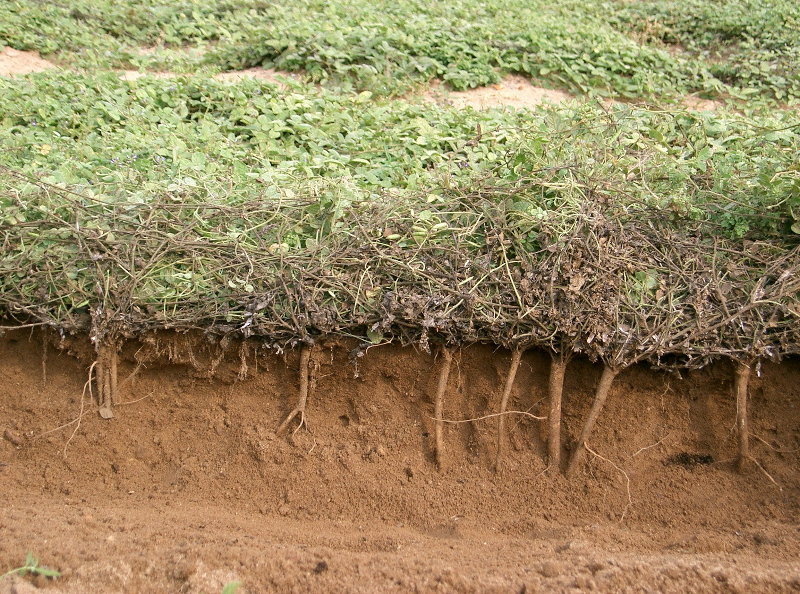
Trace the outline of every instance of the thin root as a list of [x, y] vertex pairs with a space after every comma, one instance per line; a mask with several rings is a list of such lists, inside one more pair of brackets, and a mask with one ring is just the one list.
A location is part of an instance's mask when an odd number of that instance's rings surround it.
[[81, 395], [79, 415], [76, 420], [76, 425], [72, 433], [66, 442], [63, 451], [64, 458], [66, 458], [68, 447], [80, 428], [81, 420], [84, 415], [84, 399], [88, 388], [90, 400], [93, 398], [92, 389], [92, 374], [96, 367], [96, 362], [93, 362], [89, 369], [87, 382], [85, 384]]
[[48, 348], [48, 337], [46, 331], [43, 333], [42, 354], [41, 366], [42, 368], [42, 384], [44, 387], [47, 383], [47, 370]]
[[522, 411], [512, 410], [510, 411], [506, 411], [502, 413], [493, 413], [477, 417], [465, 419], [441, 419], [441, 423], [452, 424], [459, 424], [470, 423], [478, 421], [485, 420], [502, 416], [515, 415], [520, 415], [532, 419], [542, 421], [548, 418], [535, 415], [527, 411]]
[[626, 482], [627, 504], [620, 517], [620, 522], [622, 522], [633, 503], [631, 494], [630, 483], [630, 479], [627, 473], [619, 466], [609, 459], [602, 456], [589, 447], [588, 444], [584, 443], [585, 449], [594, 456], [608, 463], [623, 475]]

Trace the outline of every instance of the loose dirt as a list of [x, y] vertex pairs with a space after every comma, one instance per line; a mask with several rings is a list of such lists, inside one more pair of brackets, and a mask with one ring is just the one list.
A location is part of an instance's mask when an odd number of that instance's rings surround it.
[[[255, 67], [239, 71], [231, 71], [214, 74], [213, 78], [221, 81], [234, 83], [242, 80], [251, 79], [260, 80], [275, 84], [282, 88], [286, 86], [285, 81], [288, 79], [298, 79], [298, 76], [293, 74], [259, 67]], [[182, 75], [177, 73], [165, 71], [152, 71], [124, 70], [119, 72], [121, 80], [134, 81], [142, 77], [169, 78], [174, 78]]]
[[[441, 362], [410, 347], [379, 346], [350, 362], [351, 345], [315, 349], [305, 428], [278, 438], [274, 430], [297, 402], [299, 350], [279, 356], [233, 345], [226, 357], [185, 337], [163, 336], [158, 343], [127, 344], [120, 359], [121, 398], [112, 420], [102, 420], [84, 390], [91, 355], [84, 337], [64, 353], [49, 347], [44, 370], [40, 336], [19, 329], [0, 338], [0, 573], [22, 564], [28, 551], [63, 575], [57, 580], [6, 578], [0, 581], [0, 592], [31, 592], [43, 587], [53, 592], [220, 592], [227, 583], [242, 582], [241, 592], [374, 591], [531, 592], [541, 591], [786, 592], [800, 589], [800, 457], [800, 360], [765, 365], [751, 383], [753, 454], [777, 486], [755, 464], [739, 475], [732, 466], [736, 450], [731, 366], [723, 363], [678, 378], [636, 366], [618, 376], [591, 440], [583, 466], [574, 481], [546, 472], [544, 422], [517, 414], [506, 418], [506, 440], [499, 473], [493, 473], [497, 419], [444, 424], [441, 473], [434, 464], [434, 404]], [[454, 353], [442, 409], [447, 420], [476, 418], [498, 410], [511, 353], [476, 345]], [[523, 355], [507, 409], [545, 416], [549, 357], [531, 351]], [[568, 365], [564, 395], [564, 441], [574, 439], [587, 413], [600, 369], [579, 359]], [[145, 364], [131, 381], [124, 382], [139, 360]], [[88, 413], [73, 424], [82, 406]]]
[[690, 110], [701, 111], [716, 111], [720, 109], [725, 105], [722, 102], [693, 96], [686, 96], [683, 101], [683, 106]]
[[569, 94], [562, 91], [534, 86], [527, 78], [517, 75], [509, 75], [497, 84], [459, 92], [449, 91], [440, 83], [434, 84], [425, 95], [426, 99], [433, 102], [452, 105], [456, 107], [472, 107], [476, 109], [485, 109], [508, 106], [518, 108], [532, 108], [544, 103], [557, 104], [574, 98]]
[[9, 47], [4, 47], [0, 52], [0, 76], [7, 76], [22, 75], [42, 71], [57, 67], [49, 61], [41, 58], [38, 52], [32, 52], [16, 50]]
[[258, 67], [254, 67], [243, 70], [224, 72], [214, 76], [216, 79], [228, 82], [237, 82], [244, 79], [250, 79], [263, 80], [277, 85], [281, 87], [285, 87], [285, 80], [288, 79], [300, 80], [298, 75], [291, 73]]

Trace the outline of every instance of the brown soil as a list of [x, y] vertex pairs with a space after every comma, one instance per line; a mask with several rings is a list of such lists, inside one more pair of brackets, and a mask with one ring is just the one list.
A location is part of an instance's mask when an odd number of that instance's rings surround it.
[[281, 87], [285, 86], [284, 79], [299, 79], [298, 75], [291, 73], [258, 67], [254, 67], [243, 70], [219, 73], [213, 78], [228, 82], [237, 82], [244, 79], [253, 79], [262, 80], [276, 84]]
[[[213, 78], [226, 82], [235, 82], [247, 79], [253, 79], [266, 81], [277, 85], [281, 87], [285, 87], [285, 79], [298, 79], [296, 75], [265, 68], [255, 67], [244, 70], [223, 72], [213, 75]], [[176, 73], [164, 71], [151, 71], [125, 70], [120, 72], [120, 79], [128, 81], [133, 81], [143, 77], [168, 78], [174, 78], [181, 75]]]
[[700, 98], [696, 96], [688, 96], [683, 99], [683, 106], [690, 110], [703, 111], [716, 111], [720, 109], [724, 106], [724, 102], [713, 100]]
[[176, 73], [164, 71], [150, 71], [128, 70], [119, 71], [119, 78], [126, 81], [134, 81], [140, 78], [147, 77], [160, 78], [167, 79], [174, 78], [181, 75]]
[[448, 91], [441, 83], [435, 83], [425, 95], [426, 100], [442, 104], [447, 104], [462, 108], [468, 106], [477, 109], [486, 109], [506, 106], [518, 108], [532, 108], [544, 103], [557, 104], [574, 98], [566, 92], [534, 86], [527, 78], [517, 75], [510, 75], [497, 84], [485, 87], [481, 87], [461, 92]]
[[38, 52], [32, 52], [16, 50], [9, 47], [5, 47], [0, 50], [0, 76], [5, 76], [22, 75], [46, 70], [57, 67], [50, 62], [41, 58]]
[[[161, 363], [152, 344], [127, 344], [120, 362], [121, 398], [112, 421], [99, 418], [96, 405], [81, 397], [89, 366], [87, 339], [74, 343], [71, 355], [49, 348], [43, 380], [42, 341], [19, 329], [0, 339], [0, 516], [0, 572], [21, 565], [28, 551], [64, 574], [57, 581], [0, 579], [0, 593], [29, 592], [38, 587], [63, 592], [218, 592], [229, 582], [241, 581], [243, 591], [396, 591], [517, 592], [585, 590], [686, 592], [789, 591], [800, 589], [800, 473], [800, 361], [766, 365], [751, 387], [753, 454], [778, 487], [754, 464], [742, 475], [732, 468], [736, 448], [731, 367], [724, 363], [678, 378], [636, 367], [618, 376], [589, 445], [585, 464], [574, 481], [545, 472], [543, 423], [520, 415], [509, 417], [500, 473], [493, 474], [497, 419], [444, 425], [443, 471], [434, 466], [433, 398], [439, 377], [439, 363], [412, 348], [375, 347], [351, 364], [346, 346], [315, 350], [306, 428], [279, 439], [274, 430], [296, 402], [298, 351], [278, 356], [233, 347], [209, 380], [207, 370], [218, 354], [179, 337], [161, 337]], [[455, 353], [444, 402], [444, 417], [454, 420], [479, 417], [497, 410], [511, 354], [477, 345]], [[574, 439], [589, 408], [600, 369], [580, 359], [569, 364], [564, 395], [564, 439]], [[508, 407], [545, 416], [548, 358], [541, 353], [524, 354]], [[150, 362], [127, 384], [136, 359]], [[52, 430], [75, 419], [83, 405], [88, 412], [79, 423]]]

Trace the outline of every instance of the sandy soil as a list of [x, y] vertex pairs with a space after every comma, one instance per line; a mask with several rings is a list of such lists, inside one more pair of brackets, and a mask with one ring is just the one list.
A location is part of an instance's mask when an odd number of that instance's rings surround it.
[[[220, 592], [227, 583], [242, 582], [241, 592], [284, 591], [536, 592], [540, 591], [785, 592], [800, 590], [800, 457], [800, 361], [766, 365], [752, 387], [753, 453], [778, 486], [754, 465], [742, 475], [730, 463], [735, 450], [730, 368], [723, 363], [680, 379], [638, 367], [621, 374], [590, 443], [593, 451], [576, 480], [546, 473], [542, 423], [519, 415], [510, 424], [502, 471], [493, 474], [496, 420], [448, 424], [445, 434], [445, 470], [437, 472], [432, 459], [432, 397], [436, 384], [435, 361], [423, 352], [393, 346], [370, 349], [354, 368], [347, 347], [325, 348], [315, 354], [317, 381], [309, 401], [309, 427], [284, 438], [274, 430], [292, 406], [297, 388], [297, 352], [282, 357], [234, 347], [210, 379], [207, 369], [220, 353], [180, 337], [162, 336], [158, 343], [128, 344], [124, 353], [123, 377], [141, 361], [147, 365], [125, 387], [114, 419], [105, 422], [82, 394], [90, 356], [87, 339], [73, 344], [70, 354], [48, 347], [45, 379], [42, 367], [43, 344], [38, 335], [16, 330], [0, 340], [0, 567], [0, 572], [19, 566], [29, 551], [63, 574], [58, 580], [6, 578], [0, 581], [0, 594], [48, 589], [54, 592]], [[460, 352], [448, 388], [445, 415], [453, 420], [479, 417], [496, 409], [510, 354], [479, 345]], [[580, 359], [569, 366], [564, 405], [565, 439], [574, 438], [588, 409], [599, 369]], [[512, 396], [514, 409], [543, 414], [548, 361], [542, 353], [527, 353]], [[55, 429], [77, 418], [82, 405], [87, 412], [80, 421]]]
[[32, 52], [16, 50], [9, 47], [5, 47], [0, 50], [0, 76], [5, 76], [22, 75], [46, 70], [57, 67], [50, 62], [41, 58], [38, 52]]
[[254, 67], [243, 70], [225, 72], [215, 75], [216, 79], [228, 82], [236, 82], [245, 79], [252, 78], [269, 82], [284, 87], [284, 79], [299, 79], [298, 75], [291, 73], [258, 67]]
[[449, 91], [440, 83], [434, 84], [425, 95], [425, 99], [438, 103], [448, 104], [457, 107], [472, 107], [476, 109], [485, 109], [506, 106], [518, 108], [532, 108], [544, 103], [556, 104], [574, 98], [569, 94], [562, 91], [534, 86], [527, 78], [517, 75], [506, 76], [499, 84], [459, 92]]
[[[278, 85], [280, 87], [285, 87], [285, 79], [298, 79], [297, 75], [289, 73], [258, 67], [237, 71], [232, 71], [224, 72], [213, 75], [213, 78], [226, 82], [235, 82], [247, 79], [252, 79], [261, 80]], [[125, 70], [120, 72], [120, 77], [122, 80], [133, 81], [146, 76], [158, 78], [174, 78], [181, 75], [172, 72], [154, 71]]]

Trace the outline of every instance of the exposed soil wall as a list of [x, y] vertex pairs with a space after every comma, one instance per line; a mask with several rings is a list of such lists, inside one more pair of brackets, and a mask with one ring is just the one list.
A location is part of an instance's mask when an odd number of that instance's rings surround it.
[[[438, 376], [433, 357], [407, 347], [373, 347], [353, 365], [347, 344], [315, 350], [307, 427], [279, 438], [274, 432], [296, 400], [298, 351], [280, 356], [233, 346], [209, 379], [207, 371], [216, 354], [180, 337], [161, 336], [159, 356], [154, 345], [127, 344], [120, 361], [120, 400], [112, 420], [102, 420], [86, 394], [82, 422], [51, 431], [78, 417], [91, 354], [76, 341], [70, 354], [48, 347], [44, 382], [41, 336], [14, 330], [0, 340], [0, 520], [0, 572], [20, 565], [28, 551], [64, 574], [59, 580], [31, 585], [16, 578], [0, 580], [0, 593], [45, 586], [60, 591], [164, 591], [219, 592], [227, 582], [242, 581], [242, 591], [327, 589], [341, 591], [526, 591], [575, 589], [689, 591], [791, 591], [800, 587], [800, 472], [800, 363], [796, 360], [767, 365], [750, 381], [752, 453], [758, 463], [737, 474], [732, 369], [725, 363], [677, 377], [635, 366], [619, 375], [591, 439], [584, 466], [572, 481], [546, 471], [545, 421], [511, 414], [500, 471], [493, 473], [497, 418], [445, 425], [442, 472], [437, 472], [433, 457], [433, 402]], [[510, 358], [509, 352], [478, 345], [455, 353], [443, 414], [450, 420], [477, 418], [497, 410]], [[590, 406], [600, 368], [580, 359], [567, 368], [564, 396], [565, 449], [577, 435]], [[508, 409], [546, 416], [549, 356], [530, 351], [522, 359]], [[147, 362], [130, 382], [123, 382], [138, 360]]]

